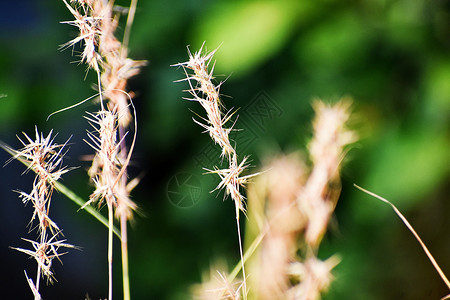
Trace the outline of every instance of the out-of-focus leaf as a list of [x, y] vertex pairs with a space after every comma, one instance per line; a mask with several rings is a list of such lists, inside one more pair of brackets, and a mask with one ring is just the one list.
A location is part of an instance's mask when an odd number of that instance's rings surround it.
[[424, 196], [428, 194], [439, 185], [450, 170], [450, 166], [448, 162], [450, 161], [450, 142], [446, 139], [444, 135], [437, 132], [424, 130], [422, 129], [407, 135], [391, 134], [384, 140], [378, 142], [383, 145], [376, 157], [376, 161], [369, 162], [367, 172], [367, 178], [364, 185], [369, 187], [378, 193], [385, 195], [398, 205], [400, 205], [404, 208], [414, 203]]
[[450, 63], [448, 60], [438, 59], [430, 69], [425, 77], [425, 97], [427, 104], [426, 113], [428, 113], [430, 118], [436, 122], [438, 118], [444, 118], [444, 122], [449, 122], [450, 106]]
[[[199, 46], [205, 41], [209, 50], [220, 46], [220, 50], [215, 54], [216, 65], [218, 72], [228, 74], [232, 73], [239, 77], [270, 57], [283, 47], [291, 33], [295, 28], [294, 24], [298, 20], [300, 21], [310, 15], [315, 7], [306, 1], [246, 1], [244, 2], [224, 2], [214, 7], [200, 19], [192, 34], [192, 40]], [[197, 47], [191, 50], [196, 51]]]
[[[132, 29], [130, 43], [130, 48], [133, 52], [141, 50], [142, 48], [154, 46], [156, 52], [159, 45], [163, 45], [178, 32], [177, 29], [184, 20], [187, 17], [191, 16], [191, 11], [195, 9], [196, 4], [192, 1], [176, 0], [170, 1], [170, 2], [158, 0], [159, 1], [138, 1], [138, 8]], [[154, 63], [155, 57], [155, 53], [152, 53], [153, 56], [142, 58]], [[148, 45], [153, 41], [158, 41], [158, 45]], [[121, 18], [126, 21], [126, 16]]]
[[0, 122], [2, 128], [6, 126], [16, 118], [20, 113], [22, 108], [18, 100], [16, 99], [20, 99], [23, 93], [20, 87], [16, 86], [7, 79], [1, 78], [1, 82], [6, 84], [0, 91], [0, 109], [2, 112], [2, 116]]
[[425, 1], [424, 0], [420, 0], [412, 2], [405, 0], [392, 2], [383, 19], [380, 20], [382, 25], [386, 31], [386, 35], [392, 44], [411, 50], [411, 46], [415, 48], [426, 46], [423, 42], [423, 38], [425, 33], [424, 29], [424, 25], [429, 17], [424, 13]]
[[297, 51], [300, 62], [308, 67], [308, 73], [324, 73], [328, 75], [333, 72], [339, 72], [343, 69], [351, 67], [361, 63], [368, 54], [368, 46], [371, 36], [371, 32], [364, 19], [353, 13], [343, 13], [332, 19], [326, 20], [315, 28], [311, 30], [305, 35], [300, 37], [297, 43]]

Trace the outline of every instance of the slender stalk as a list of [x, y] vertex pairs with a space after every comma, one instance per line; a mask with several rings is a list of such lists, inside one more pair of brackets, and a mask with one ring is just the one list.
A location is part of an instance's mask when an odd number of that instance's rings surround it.
[[396, 206], [386, 199], [357, 185], [354, 184], [355, 187], [371, 196], [376, 198], [390, 205], [395, 212], [421, 245], [425, 253], [438, 273], [441, 278], [450, 290], [450, 282], [428, 249], [425, 244], [413, 228], [409, 222], [403, 215], [396, 207]]
[[[126, 134], [125, 129], [122, 125], [119, 124], [118, 128], [119, 134], [119, 140], [121, 141], [120, 146], [120, 155], [123, 162], [125, 162], [127, 159], [128, 150], [126, 144], [126, 142], [124, 138], [125, 134]], [[127, 172], [126, 167], [125, 167], [120, 179], [123, 182], [121, 182], [125, 187], [127, 183]]]
[[97, 75], [98, 89], [101, 108], [101, 111], [104, 111], [103, 96], [102, 86], [101, 81], [101, 75], [99, 70], [97, 69], [96, 71]]
[[[41, 227], [42, 231], [40, 234], [40, 245], [44, 245], [45, 244], [47, 240], [46, 231], [47, 227], [43, 226]], [[36, 281], [36, 291], [39, 293], [40, 282], [42, 269], [40, 264], [38, 264], [37, 274]], [[46, 200], [39, 197], [39, 193], [37, 190], [35, 191], [36, 197], [41, 199], [40, 201], [44, 202]], [[35, 294], [35, 299], [39, 299], [37, 294], [36, 296]], [[48, 214], [48, 209], [46, 210], [47, 214]], [[46, 254], [41, 254], [44, 255]]]
[[122, 268], [123, 282], [123, 286], [124, 300], [130, 300], [130, 286], [129, 281], [128, 260], [127, 239], [127, 220], [126, 216], [121, 216], [120, 223], [121, 221], [121, 240], [122, 262]]
[[112, 300], [112, 296], [113, 272], [112, 268], [113, 266], [113, 217], [114, 219], [113, 213], [113, 209], [112, 204], [108, 204], [108, 217], [109, 221], [108, 236], [108, 260], [109, 274], [108, 279], [109, 277], [108, 283], [109, 281], [108, 294], [108, 300]]
[[[264, 237], [266, 233], [267, 232], [264, 232], [258, 235], [252, 243], [247, 249], [244, 255], [243, 259], [244, 263], [252, 256], [260, 244]], [[241, 269], [243, 265], [242, 262], [241, 264], [237, 264], [229, 275], [228, 277], [228, 281], [231, 282], [236, 278]]]
[[130, 6], [128, 15], [127, 20], [127, 22], [125, 30], [121, 49], [122, 53], [121, 52], [122, 57], [126, 57], [127, 55], [129, 41], [131, 29], [133, 23], [137, 5], [138, 0], [132, 0]]
[[[122, 265], [122, 272], [123, 290], [124, 300], [130, 300], [130, 293], [129, 276], [128, 261], [127, 238], [127, 218], [126, 214], [121, 214], [120, 219], [121, 241]], [[122, 161], [126, 162], [128, 152], [124, 137], [125, 135], [125, 128], [121, 125], [119, 125], [119, 138], [122, 142], [120, 144], [120, 153]], [[125, 167], [120, 179], [124, 187], [127, 183], [127, 171]]]
[[[36, 291], [39, 291], [40, 280], [41, 274], [41, 267], [39, 264], [38, 266], [36, 278], [36, 282], [35, 287], [36, 287]], [[37, 297], [35, 294], [35, 299], [37, 299]]]
[[241, 265], [242, 269], [243, 281], [243, 299], [245, 300], [247, 299], [247, 295], [246, 276], [244, 264], [244, 260], [242, 243], [240, 226], [239, 218], [240, 220], [239, 214], [240, 210], [238, 206], [237, 205], [235, 206], [236, 210], [236, 219], [238, 235], [239, 246]]

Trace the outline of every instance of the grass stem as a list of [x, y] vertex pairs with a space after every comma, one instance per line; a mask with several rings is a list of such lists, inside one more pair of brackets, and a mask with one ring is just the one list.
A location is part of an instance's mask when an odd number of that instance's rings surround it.
[[123, 38], [122, 47], [121, 49], [122, 53], [121, 52], [122, 57], [127, 57], [127, 54], [130, 36], [131, 28], [133, 23], [137, 5], [138, 0], [132, 0], [129, 9], [126, 26]]
[[112, 286], [113, 282], [113, 269], [112, 271], [113, 263], [113, 229], [112, 231], [113, 225], [113, 219], [114, 217], [112, 204], [108, 204], [108, 217], [109, 221], [108, 236], [108, 267], [109, 271], [108, 278], [108, 300], [112, 300], [112, 294], [113, 290]]
[[125, 214], [123, 217], [122, 215], [120, 219], [121, 225], [121, 241], [122, 263], [122, 270], [123, 284], [123, 288], [124, 300], [130, 300], [130, 288], [129, 279], [128, 260], [127, 239], [127, 219]]
[[450, 291], [450, 282], [442, 270], [439, 266], [434, 258], [422, 240], [413, 228], [409, 222], [403, 215], [396, 207], [396, 206], [389, 201], [384, 198], [361, 187], [355, 184], [354, 186], [365, 193], [378, 199], [390, 205], [395, 212], [418, 241], [422, 247], [425, 253], [444, 282]]
[[243, 293], [243, 299], [246, 300], [247, 298], [247, 293], [246, 276], [245, 269], [244, 265], [245, 265], [243, 254], [242, 240], [241, 237], [240, 223], [239, 221], [240, 219], [239, 215], [240, 211], [239, 207], [237, 205], [235, 206], [236, 210], [236, 219], [238, 236], [239, 246], [240, 256], [242, 271], [243, 280], [243, 284], [242, 286], [243, 290], [242, 295]]

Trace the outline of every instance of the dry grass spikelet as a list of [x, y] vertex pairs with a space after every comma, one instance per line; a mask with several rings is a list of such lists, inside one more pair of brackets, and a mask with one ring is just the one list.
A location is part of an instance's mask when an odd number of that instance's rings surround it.
[[102, 88], [105, 92], [104, 97], [110, 101], [108, 104], [110, 110], [116, 107], [119, 115], [119, 121], [122, 126], [126, 127], [130, 124], [132, 117], [129, 107], [128, 96], [121, 91], [126, 91], [127, 81], [132, 77], [138, 74], [141, 67], [145, 65], [146, 61], [136, 61], [127, 57], [128, 50], [125, 47], [115, 36], [115, 32], [118, 25], [118, 15], [113, 15], [113, 2], [95, 1], [93, 8], [93, 15], [98, 16], [103, 20], [100, 24], [100, 29], [102, 33], [99, 38], [99, 45], [98, 50], [103, 59], [101, 79]]
[[240, 187], [244, 188], [248, 180], [252, 177], [258, 174], [254, 174], [243, 176], [240, 174], [250, 166], [246, 162], [249, 157], [245, 157], [238, 166], [236, 155], [234, 155], [229, 167], [230, 168], [225, 169], [221, 169], [215, 168], [215, 170], [206, 170], [210, 173], [214, 173], [218, 174], [221, 180], [217, 186], [213, 191], [222, 189], [225, 189], [225, 195], [230, 195], [234, 201], [236, 206], [240, 211], [245, 212], [246, 210], [244, 203], [244, 197], [240, 191]]
[[[195, 122], [205, 128], [211, 137], [222, 149], [222, 157], [226, 157], [230, 162], [236, 150], [232, 147], [229, 138], [229, 134], [233, 127], [224, 128], [225, 124], [230, 120], [232, 114], [223, 114], [221, 110], [223, 106], [220, 99], [220, 84], [216, 86], [212, 82], [213, 78], [214, 65], [209, 72], [208, 69], [209, 65], [216, 50], [203, 54], [203, 45], [197, 52], [193, 54], [189, 51], [189, 61], [175, 65], [180, 66], [185, 70], [186, 78], [180, 81], [188, 81], [190, 89], [187, 91], [194, 97], [185, 99], [199, 102], [205, 110], [208, 117], [202, 120], [206, 123], [202, 123], [194, 119]], [[192, 70], [194, 74], [189, 74], [187, 70]]]
[[311, 255], [305, 262], [295, 262], [291, 264], [288, 271], [289, 275], [299, 281], [300, 283], [292, 287], [286, 294], [288, 299], [297, 300], [301, 299], [310, 300], [314, 300], [321, 299], [321, 294], [327, 291], [334, 278], [330, 271], [340, 262], [340, 257], [333, 256], [324, 261], [322, 261]]
[[284, 299], [309, 300], [320, 299], [320, 295], [327, 290], [333, 278], [331, 271], [340, 261], [335, 255], [323, 262], [317, 258], [320, 243], [336, 204], [340, 193], [339, 169], [347, 145], [356, 140], [356, 135], [347, 128], [350, 115], [350, 102], [346, 98], [330, 106], [318, 100], [314, 104], [316, 115], [313, 123], [314, 133], [308, 148], [312, 166], [308, 167], [300, 155], [294, 154], [276, 157], [263, 167], [267, 169], [249, 188], [249, 220], [247, 229], [251, 236], [250, 242], [262, 238], [259, 248], [249, 262], [252, 299]]
[[121, 151], [120, 145], [124, 137], [120, 141], [118, 138], [118, 115], [108, 110], [104, 110], [94, 114], [88, 113], [90, 117], [86, 117], [95, 131], [87, 133], [91, 141], [86, 141], [96, 152], [91, 167], [88, 172], [89, 175], [96, 187], [95, 191], [91, 194], [90, 199], [83, 207], [97, 201], [100, 207], [104, 199], [108, 206], [116, 208], [116, 216], [127, 216], [128, 219], [132, 217], [132, 211], [136, 209], [137, 205], [129, 198], [129, 192], [126, 186], [120, 178], [121, 170], [126, 166], [121, 159], [120, 151]]
[[38, 241], [34, 241], [29, 239], [22, 239], [32, 244], [31, 249], [27, 249], [15, 247], [10, 247], [13, 249], [28, 255], [36, 261], [38, 268], [35, 282], [24, 273], [36, 300], [41, 298], [39, 291], [40, 278], [45, 277], [50, 284], [54, 279], [52, 268], [52, 262], [55, 258], [60, 260], [60, 256], [66, 254], [58, 252], [60, 248], [75, 248], [74, 246], [64, 242], [67, 240], [58, 240], [58, 236], [62, 235], [61, 231], [54, 221], [52, 221], [49, 215], [51, 200], [56, 182], [60, 177], [71, 169], [62, 166], [63, 158], [66, 152], [64, 149], [68, 142], [61, 144], [54, 143], [54, 137], [52, 137], [52, 131], [46, 136], [39, 132], [36, 126], [34, 140], [24, 133], [25, 140], [18, 138], [24, 147], [18, 151], [5, 146], [13, 156], [11, 159], [16, 159], [27, 165], [27, 171], [32, 170], [35, 174], [32, 190], [29, 194], [19, 190], [19, 196], [25, 204], [32, 202], [34, 210], [29, 225], [33, 229], [33, 222], [37, 217]]
[[344, 154], [343, 150], [345, 146], [355, 142], [357, 138], [355, 133], [347, 128], [350, 116], [351, 100], [347, 97], [332, 105], [326, 105], [323, 101], [317, 100], [312, 104], [315, 111], [316, 116], [313, 122], [313, 126], [314, 132], [313, 139], [309, 145], [309, 151], [311, 159], [314, 165], [323, 164], [328, 167], [323, 170], [326, 174], [328, 178], [332, 176], [334, 172], [339, 172], [338, 166]]
[[[101, 22], [101, 18], [99, 17], [92, 16], [91, 12], [92, 8], [92, 1], [76, 1], [79, 5], [74, 7], [69, 4], [66, 0], [62, 0], [75, 19], [74, 21], [66, 21], [61, 23], [69, 24], [75, 26], [79, 29], [79, 35], [74, 39], [60, 46], [63, 49], [70, 47], [72, 47], [80, 41], [84, 41], [84, 49], [81, 56], [81, 63], [86, 62], [88, 66], [98, 72], [101, 60], [101, 56], [97, 53], [98, 40], [102, 33], [99, 25]], [[72, 4], [75, 1], [71, 1]]]
[[87, 1], [71, 1], [75, 5], [71, 5], [65, 0], [63, 0], [66, 6], [75, 18], [75, 21], [61, 22], [78, 27], [80, 33], [78, 37], [62, 45], [61, 48], [64, 49], [73, 46], [79, 42], [83, 41], [83, 51], [81, 57], [81, 62], [86, 62], [90, 68], [101, 74], [100, 79], [101, 88], [104, 92], [102, 96], [109, 100], [108, 105], [110, 110], [116, 107], [120, 116], [119, 121], [122, 127], [126, 127], [130, 124], [132, 117], [129, 107], [128, 96], [122, 92], [126, 91], [128, 79], [139, 73], [139, 69], [147, 63], [144, 61], [136, 61], [127, 57], [128, 52], [126, 48], [115, 36], [115, 32], [118, 25], [118, 15], [113, 13], [114, 9], [114, 1], [95, 0]]
[[[193, 54], [189, 51], [189, 61], [177, 64], [173, 66], [180, 66], [185, 70], [186, 78], [178, 81], [187, 81], [189, 85], [188, 91], [192, 97], [184, 99], [198, 102], [205, 109], [207, 117], [202, 119], [204, 123], [194, 119], [195, 122], [204, 128], [209, 134], [213, 141], [222, 148], [221, 157], [227, 159], [229, 164], [228, 168], [222, 169], [215, 167], [214, 170], [206, 170], [210, 173], [215, 173], [219, 175], [222, 180], [214, 190], [225, 189], [225, 194], [231, 196], [238, 210], [245, 212], [244, 197], [239, 189], [244, 187], [249, 179], [257, 174], [242, 176], [240, 175], [250, 166], [247, 163], [248, 157], [244, 157], [239, 163], [236, 151], [230, 142], [229, 135], [233, 128], [234, 124], [227, 128], [226, 125], [231, 119], [234, 113], [230, 111], [223, 113], [224, 107], [220, 99], [220, 83], [216, 86], [213, 82], [213, 76], [214, 66], [209, 69], [213, 56], [217, 49], [208, 53], [203, 53], [204, 44], [200, 49]], [[190, 75], [188, 70], [194, 71]]]
[[94, 133], [88, 132], [90, 142], [86, 141], [96, 152], [92, 165], [88, 172], [95, 185], [96, 189], [90, 197], [90, 201], [85, 204], [85, 206], [93, 202], [98, 202], [99, 207], [105, 199], [108, 206], [116, 207], [116, 203], [114, 196], [113, 187], [119, 167], [118, 166], [119, 161], [117, 156], [119, 149], [117, 142], [117, 134], [116, 115], [109, 111], [105, 110], [94, 114], [88, 113], [90, 117], [86, 117], [89, 121], [92, 127], [95, 129]]
[[304, 188], [298, 198], [298, 205], [300, 210], [305, 213], [308, 219], [308, 224], [305, 235], [308, 243], [313, 246], [318, 245], [326, 229], [330, 217], [333, 211], [340, 193], [340, 187], [339, 168], [345, 152], [345, 147], [357, 139], [355, 133], [347, 129], [350, 113], [349, 111], [351, 103], [349, 99], [343, 99], [333, 105], [328, 105], [318, 100], [313, 104], [316, 114], [313, 124], [314, 133], [308, 148], [310, 157], [313, 164], [313, 168]]
[[25, 204], [31, 200], [34, 210], [30, 225], [37, 215], [39, 222], [39, 230], [42, 232], [48, 228], [59, 231], [58, 226], [50, 219], [49, 214], [50, 204], [55, 182], [60, 179], [60, 177], [71, 169], [62, 166], [62, 162], [65, 152], [64, 148], [68, 142], [61, 144], [55, 144], [53, 135], [51, 130], [47, 136], [40, 134], [35, 126], [35, 140], [31, 139], [27, 134], [23, 133], [25, 140], [18, 138], [24, 147], [19, 150], [9, 149], [15, 154], [11, 159], [16, 159], [23, 162], [28, 165], [28, 170], [34, 171], [36, 175], [33, 184], [32, 190], [29, 194], [22, 191], [19, 192], [20, 197]]
[[210, 269], [208, 274], [204, 274], [203, 276], [202, 284], [196, 285], [192, 287], [194, 299], [209, 300], [242, 300], [241, 291], [243, 284], [243, 282], [236, 281], [230, 282], [228, 278], [228, 274], [225, 272], [214, 271], [220, 269], [225, 269], [222, 267], [217, 266]]
[[59, 231], [50, 238], [50, 239], [46, 236], [39, 241], [35, 241], [27, 239], [22, 240], [32, 243], [32, 250], [20, 248], [12, 247], [10, 248], [26, 254], [30, 256], [30, 258], [34, 258], [42, 275], [42, 276], [46, 278], [48, 282], [53, 283], [54, 279], [54, 275], [52, 271], [52, 263], [55, 258], [61, 262], [60, 256], [66, 254], [67, 252], [60, 253], [58, 252], [60, 248], [78, 248], [70, 244], [64, 242], [67, 240], [57, 240], [57, 236], [61, 233]]
[[92, 14], [101, 16], [102, 20], [100, 27], [102, 34], [99, 38], [99, 45], [98, 50], [103, 59], [101, 79], [102, 87], [105, 92], [104, 97], [109, 100], [108, 104], [109, 110], [117, 109], [119, 116], [119, 122], [121, 126], [126, 127], [130, 124], [132, 117], [129, 107], [128, 99], [127, 95], [122, 92], [126, 90], [128, 80], [139, 73], [140, 68], [147, 63], [144, 61], [136, 61], [127, 57], [127, 50], [117, 38], [114, 34], [118, 24], [118, 16], [113, 16], [113, 2], [95, 1]]
[[222, 150], [221, 155], [222, 161], [225, 157], [228, 162], [228, 168], [221, 169], [215, 166], [213, 170], [205, 169], [210, 173], [217, 173], [221, 180], [214, 190], [225, 189], [225, 196], [230, 195], [235, 205], [235, 212], [242, 267], [243, 280], [242, 293], [245, 300], [247, 296], [245, 268], [243, 260], [243, 255], [239, 220], [241, 212], [245, 213], [245, 198], [240, 189], [245, 187], [248, 179], [258, 174], [245, 175], [241, 175], [249, 166], [247, 163], [248, 157], [244, 157], [239, 163], [237, 154], [229, 139], [229, 134], [233, 128], [234, 124], [227, 128], [226, 125], [231, 119], [234, 113], [230, 111], [226, 113], [223, 112], [224, 107], [221, 102], [219, 92], [221, 84], [216, 86], [213, 82], [213, 74], [214, 66], [208, 69], [214, 54], [216, 50], [203, 54], [203, 44], [199, 51], [193, 54], [189, 50], [189, 61], [177, 64], [173, 66], [181, 66], [186, 74], [186, 78], [179, 81], [187, 81], [189, 85], [187, 92], [191, 93], [192, 98], [184, 98], [188, 100], [199, 102], [206, 111], [207, 117], [202, 119], [203, 123], [194, 119], [195, 122], [205, 128], [205, 132], [208, 132], [213, 141], [220, 146]]
[[305, 181], [308, 170], [297, 152], [290, 155], [281, 155], [272, 159], [264, 167], [267, 171], [261, 174], [249, 188], [249, 223], [246, 232], [250, 231], [250, 235], [255, 236], [264, 235], [258, 251], [254, 254], [249, 262], [249, 280], [251, 284], [250, 294], [252, 299], [272, 300], [285, 299], [285, 294], [290, 285], [288, 274], [289, 263], [295, 259], [297, 248], [297, 235], [306, 224], [306, 219], [297, 208], [296, 201], [298, 193]]

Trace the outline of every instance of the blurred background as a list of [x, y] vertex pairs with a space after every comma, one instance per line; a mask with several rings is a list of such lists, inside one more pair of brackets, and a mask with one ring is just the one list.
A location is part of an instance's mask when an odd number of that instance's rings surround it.
[[[354, 182], [392, 201], [402, 211], [418, 232], [444, 271], [450, 276], [450, 200], [450, 17], [450, 2], [445, 0], [275, 1], [141, 1], [138, 6], [130, 42], [130, 57], [148, 61], [148, 65], [130, 83], [130, 89], [136, 92], [138, 138], [129, 176], [144, 176], [132, 195], [141, 208], [129, 230], [131, 286], [133, 299], [189, 299], [190, 286], [200, 281], [203, 273], [218, 259], [223, 259], [231, 270], [239, 258], [233, 202], [217, 192], [209, 193], [218, 182], [214, 175], [202, 175], [203, 169], [218, 163], [218, 150], [200, 126], [192, 122], [193, 112], [205, 115], [198, 103], [182, 100], [187, 84], [173, 82], [184, 77], [182, 69], [169, 66], [187, 60], [187, 45], [193, 53], [204, 43], [207, 50], [217, 49], [215, 74], [217, 82], [226, 80], [221, 89], [226, 107], [240, 109], [234, 139], [241, 155], [250, 155], [254, 172], [272, 154], [304, 151], [311, 134], [313, 113], [311, 103], [315, 97], [333, 102], [344, 96], [353, 97], [354, 120], [351, 125], [361, 138], [347, 153], [342, 172], [343, 189], [331, 227], [324, 239], [319, 255], [324, 259], [337, 252], [343, 259], [333, 272], [337, 279], [323, 299], [439, 299], [449, 292], [417, 242], [389, 207], [355, 189]], [[59, 51], [58, 46], [77, 36], [76, 28], [58, 22], [73, 20], [62, 1], [23, 0], [3, 2], [0, 17], [0, 140], [16, 148], [21, 146], [15, 135], [33, 135], [35, 126], [46, 135], [53, 128], [60, 144], [70, 138], [70, 148], [64, 164], [77, 168], [64, 176], [63, 183], [87, 200], [92, 188], [85, 173], [89, 165], [82, 157], [93, 153], [84, 141], [89, 126], [83, 116], [99, 108], [91, 102], [55, 115], [46, 121], [49, 114], [94, 95], [95, 74], [77, 63], [80, 48]], [[69, 242], [80, 247], [62, 257], [63, 265], [54, 261], [56, 284], [41, 288], [44, 299], [84, 299], [85, 295], [98, 299], [107, 295], [107, 229], [61, 194], [55, 193], [50, 214]], [[23, 269], [34, 279], [35, 262], [8, 247], [29, 247], [20, 237], [34, 239], [36, 232], [26, 227], [31, 217], [32, 206], [24, 207], [14, 190], [30, 191], [34, 174], [22, 174], [25, 166], [12, 161], [0, 169], [1, 204], [0, 217], [2, 235], [0, 246], [2, 294], [5, 299], [31, 299]], [[120, 250], [118, 246], [115, 252], [115, 299], [121, 299]], [[8, 154], [2, 150], [0, 157], [2, 164], [8, 160]], [[121, 5], [128, 6], [128, 1], [115, 1]]]

